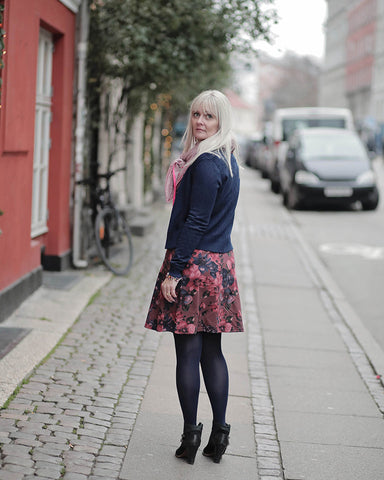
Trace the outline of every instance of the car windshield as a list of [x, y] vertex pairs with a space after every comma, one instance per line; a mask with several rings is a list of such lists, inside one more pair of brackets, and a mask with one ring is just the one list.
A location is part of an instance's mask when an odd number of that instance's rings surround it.
[[302, 154], [305, 159], [347, 159], [362, 160], [366, 158], [366, 154], [363, 146], [357, 137], [350, 135], [339, 135], [317, 134], [315, 135], [307, 135], [302, 138]]
[[326, 118], [287, 118], [282, 121], [283, 135], [283, 140], [288, 140], [295, 130], [306, 128], [320, 127], [331, 128], [345, 128], [346, 126], [344, 118], [331, 118]]

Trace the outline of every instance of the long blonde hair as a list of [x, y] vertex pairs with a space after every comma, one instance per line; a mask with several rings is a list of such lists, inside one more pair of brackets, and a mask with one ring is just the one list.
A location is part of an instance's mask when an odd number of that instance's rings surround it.
[[227, 97], [219, 91], [215, 90], [207, 90], [199, 94], [191, 103], [189, 119], [187, 127], [183, 137], [184, 148], [183, 153], [187, 152], [196, 145], [196, 141], [193, 135], [192, 124], [192, 113], [198, 109], [214, 115], [218, 120], [219, 127], [217, 133], [200, 142], [199, 141], [197, 152], [188, 163], [190, 166], [202, 153], [212, 153], [222, 158], [226, 161], [232, 177], [231, 157], [232, 151], [237, 160], [238, 154], [238, 148], [232, 134], [232, 129], [231, 106]]

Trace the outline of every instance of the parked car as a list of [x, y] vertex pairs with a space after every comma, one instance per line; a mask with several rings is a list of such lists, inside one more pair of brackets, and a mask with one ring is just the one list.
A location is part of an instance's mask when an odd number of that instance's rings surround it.
[[271, 182], [271, 190], [277, 194], [280, 189], [280, 172], [284, 162], [288, 145], [288, 141], [293, 132], [300, 128], [311, 128], [322, 127], [343, 128], [353, 130], [354, 128], [353, 118], [350, 110], [343, 108], [313, 107], [304, 107], [302, 108], [290, 108], [278, 109], [275, 111], [271, 127], [271, 132], [270, 153], [266, 170]]
[[246, 143], [245, 148], [245, 152], [244, 156], [246, 165], [253, 168], [258, 169], [259, 167], [259, 163], [261, 154], [264, 147], [263, 139], [260, 137], [256, 137], [254, 138], [250, 138]]
[[296, 208], [305, 204], [314, 203], [338, 203], [347, 205], [360, 200], [363, 210], [373, 210], [377, 208], [379, 200], [379, 195], [374, 172], [367, 151], [357, 133], [349, 130], [332, 128], [311, 128], [298, 130], [290, 139], [285, 161], [280, 176], [283, 201], [288, 208]]
[[268, 178], [268, 166], [271, 160], [271, 151], [270, 140], [268, 137], [264, 137], [263, 142], [263, 146], [260, 152], [260, 154], [258, 158], [258, 165], [257, 167], [261, 174], [262, 178]]

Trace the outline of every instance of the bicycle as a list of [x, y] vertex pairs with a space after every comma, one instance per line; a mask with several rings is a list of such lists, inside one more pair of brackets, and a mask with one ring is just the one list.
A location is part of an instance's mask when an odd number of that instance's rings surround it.
[[106, 183], [105, 187], [100, 187], [100, 181], [95, 188], [94, 183], [89, 179], [84, 179], [77, 182], [77, 184], [86, 185], [90, 187], [91, 202], [92, 208], [88, 207], [84, 210], [85, 214], [85, 249], [88, 253], [90, 249], [90, 240], [87, 236], [91, 230], [86, 225], [92, 217], [93, 228], [92, 229], [96, 247], [98, 253], [105, 266], [116, 275], [126, 275], [129, 271], [132, 265], [133, 259], [133, 249], [132, 236], [127, 222], [122, 214], [116, 206], [113, 200], [110, 188], [110, 179], [118, 172], [127, 169], [124, 167], [101, 174], [97, 174], [97, 180], [105, 179]]

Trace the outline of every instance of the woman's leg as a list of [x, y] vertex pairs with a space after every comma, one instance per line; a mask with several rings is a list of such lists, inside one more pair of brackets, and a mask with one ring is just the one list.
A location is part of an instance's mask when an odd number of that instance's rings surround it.
[[200, 388], [200, 375], [199, 366], [202, 349], [202, 334], [199, 333], [195, 335], [188, 335], [174, 334], [176, 354], [177, 363], [176, 370], [176, 381], [178, 396], [184, 419], [185, 424], [197, 425], [197, 414], [198, 400]]
[[221, 333], [202, 333], [202, 340], [201, 366], [205, 384], [211, 405], [212, 409], [214, 422], [221, 425], [225, 425], [225, 421], [228, 398], [229, 381], [227, 365], [221, 349]]

